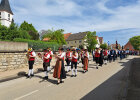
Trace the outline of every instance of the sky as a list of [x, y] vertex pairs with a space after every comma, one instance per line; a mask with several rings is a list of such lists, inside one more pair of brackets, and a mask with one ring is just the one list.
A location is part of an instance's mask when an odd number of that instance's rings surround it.
[[108, 40], [110, 44], [115, 43], [116, 39], [121, 45], [125, 45], [132, 36], [135, 36], [140, 35], [140, 0], [9, 0], [11, 5], [12, 11], [13, 9], [15, 24], [16, 22], [19, 26], [24, 20], [26, 21], [33, 24], [38, 31], [50, 29], [64, 29], [66, 34], [70, 32], [75, 33], [87, 31], [96, 31], [98, 36], [100, 36], [104, 38], [104, 42], [108, 42]]

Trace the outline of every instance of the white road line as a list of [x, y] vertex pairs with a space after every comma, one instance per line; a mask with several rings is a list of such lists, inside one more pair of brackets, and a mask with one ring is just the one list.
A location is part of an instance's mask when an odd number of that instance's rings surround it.
[[37, 90], [33, 91], [27, 94], [22, 96], [15, 99], [13, 100], [19, 100], [32, 94], [39, 91], [40, 90]]
[[54, 84], [51, 84], [46, 87], [49, 87], [53, 85]]

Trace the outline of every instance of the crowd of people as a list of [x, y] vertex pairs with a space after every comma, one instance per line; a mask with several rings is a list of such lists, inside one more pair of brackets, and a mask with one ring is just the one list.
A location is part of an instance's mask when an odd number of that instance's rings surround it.
[[[59, 48], [57, 53], [53, 53], [53, 50], [52, 52], [51, 48], [46, 49], [45, 48], [43, 54], [39, 53], [36, 55], [35, 51], [31, 50], [33, 49], [31, 47], [28, 51], [27, 56], [29, 60], [29, 71], [27, 77], [28, 78], [33, 77], [34, 75], [33, 71], [33, 67], [35, 60], [36, 56], [38, 56], [43, 60], [44, 78], [46, 81], [49, 77], [48, 76], [48, 71], [49, 73], [52, 59], [53, 55], [54, 56], [56, 60], [56, 63], [54, 67], [53, 77], [56, 78], [57, 78], [57, 84], [63, 83], [62, 79], [65, 79], [66, 77], [66, 73], [71, 71], [71, 77], [76, 77], [77, 75], [77, 65], [80, 63], [82, 63], [83, 73], [84, 73], [88, 72], [89, 60], [89, 53], [87, 49], [88, 48], [80, 49], [82, 50], [74, 48], [70, 49], [67, 49], [65, 52], [63, 48]], [[92, 51], [93, 61], [97, 62], [96, 63], [96, 69], [97, 69], [104, 64], [106, 65], [108, 63], [115, 62], [116, 59], [120, 58], [120, 60], [121, 60], [127, 57], [130, 53], [130, 51], [126, 50], [119, 50], [113, 49], [109, 50], [105, 49], [97, 48], [96, 49]], [[64, 62], [66, 61], [66, 65], [63, 64], [65, 64]]]

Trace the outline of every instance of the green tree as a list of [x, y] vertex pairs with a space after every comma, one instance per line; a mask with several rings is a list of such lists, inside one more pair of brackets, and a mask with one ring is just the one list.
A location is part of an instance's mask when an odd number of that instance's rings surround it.
[[8, 28], [7, 27], [0, 24], [0, 38], [1, 40], [5, 40], [7, 37], [8, 32]]
[[56, 30], [48, 30], [46, 34], [43, 35], [43, 38], [47, 38], [45, 37], [50, 38], [49, 42], [56, 42], [61, 45], [66, 44], [66, 42], [64, 38], [64, 33], [63, 35], [64, 30], [63, 29], [59, 29], [59, 30], [54, 31]]
[[38, 32], [32, 24], [27, 24], [29, 23], [25, 21], [20, 25], [20, 29], [23, 30], [27, 31], [30, 36], [32, 40], [38, 40], [39, 39], [39, 35]]
[[102, 45], [101, 43], [100, 48], [104, 49], [108, 49], [106, 48], [108, 47], [106, 43], [103, 44]]
[[85, 37], [87, 45], [88, 45], [88, 50], [90, 51], [94, 48], [95, 48], [96, 43], [97, 45], [96, 35], [96, 31], [92, 32], [88, 31], [86, 37]]
[[133, 46], [135, 50], [140, 50], [140, 36], [135, 36], [131, 38], [130, 37], [130, 42]]

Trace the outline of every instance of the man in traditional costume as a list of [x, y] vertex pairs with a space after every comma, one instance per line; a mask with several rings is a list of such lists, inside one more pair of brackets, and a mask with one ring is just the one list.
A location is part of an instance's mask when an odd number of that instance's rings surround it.
[[107, 65], [108, 56], [108, 52], [106, 48], [103, 52], [104, 56], [104, 64]]
[[67, 72], [68, 72], [72, 69], [70, 69], [71, 57], [72, 53], [69, 48], [68, 50], [67, 48], [66, 57], [67, 68]]
[[89, 63], [88, 65], [89, 61], [89, 54], [87, 48], [85, 48], [84, 57], [84, 68], [83, 66], [84, 73], [88, 71], [88, 67]]
[[48, 77], [48, 72], [49, 72], [48, 68], [49, 64], [50, 60], [49, 62], [50, 58], [50, 54], [49, 49], [45, 49], [44, 51], [43, 60], [43, 66], [45, 75], [44, 79], [46, 79], [47, 81]]
[[82, 49], [80, 53], [81, 60], [82, 64], [82, 69], [84, 66], [84, 49]]
[[58, 84], [63, 83], [63, 81], [61, 80], [66, 78], [65, 68], [64, 67], [64, 62], [65, 52], [63, 52], [63, 48], [61, 48], [61, 50], [60, 48], [57, 56], [56, 54], [57, 61], [56, 62], [56, 66], [55, 64], [54, 70], [53, 77], [58, 79], [57, 85]]
[[48, 67], [49, 65], [48, 69], [50, 72], [51, 68], [51, 63], [53, 54], [53, 50], [52, 52], [51, 48], [49, 48], [49, 53], [50, 57], [49, 59], [49, 63]]
[[[72, 61], [71, 65], [72, 75], [71, 77], [75, 76], [76, 78], [77, 74], [77, 65], [78, 57], [78, 53], [77, 53], [75, 48], [73, 48]], [[75, 74], [74, 76], [74, 72], [73, 67], [75, 67]]]
[[100, 53], [99, 48], [96, 48], [95, 55], [96, 67], [97, 70], [98, 68], [99, 63]]
[[36, 53], [32, 50], [34, 49], [30, 48], [28, 50], [28, 55], [27, 53], [28, 58], [29, 70], [27, 78], [31, 78], [29, 77], [34, 76], [33, 70], [33, 66], [35, 61]]
[[103, 54], [103, 51], [100, 47], [100, 55], [99, 62], [99, 66], [101, 66], [102, 68], [104, 56]]

